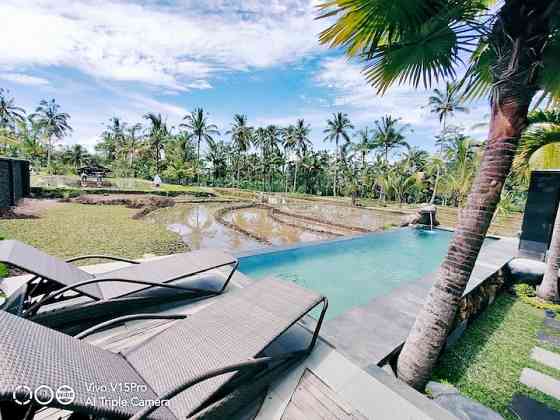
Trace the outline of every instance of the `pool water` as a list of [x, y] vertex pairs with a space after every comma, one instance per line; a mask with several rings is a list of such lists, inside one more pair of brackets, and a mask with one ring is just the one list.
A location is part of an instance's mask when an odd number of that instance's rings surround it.
[[372, 234], [352, 239], [332, 241], [319, 244], [260, 254], [240, 258], [239, 271], [257, 280], [269, 276], [293, 282], [327, 296], [329, 300], [329, 307], [325, 319], [331, 319], [356, 306], [365, 304], [373, 298], [387, 293], [401, 285], [418, 279], [436, 270], [446, 253], [452, 233], [441, 230], [430, 231], [421, 229], [404, 228], [396, 230]]

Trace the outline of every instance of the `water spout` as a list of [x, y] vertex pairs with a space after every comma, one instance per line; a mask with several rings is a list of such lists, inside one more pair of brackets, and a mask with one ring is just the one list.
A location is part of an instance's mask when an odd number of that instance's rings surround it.
[[433, 230], [433, 213], [431, 212], [429, 212], [430, 222], [430, 230]]

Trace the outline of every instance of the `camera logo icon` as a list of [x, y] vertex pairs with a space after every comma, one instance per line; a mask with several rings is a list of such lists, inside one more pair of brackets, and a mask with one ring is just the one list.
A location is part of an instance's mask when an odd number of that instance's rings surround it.
[[56, 391], [56, 400], [62, 405], [68, 405], [74, 402], [75, 398], [75, 392], [73, 388], [67, 385], [61, 385]]
[[13, 399], [16, 404], [24, 406], [29, 404], [33, 398], [33, 392], [30, 387], [23, 385], [19, 385], [14, 389], [13, 394]]

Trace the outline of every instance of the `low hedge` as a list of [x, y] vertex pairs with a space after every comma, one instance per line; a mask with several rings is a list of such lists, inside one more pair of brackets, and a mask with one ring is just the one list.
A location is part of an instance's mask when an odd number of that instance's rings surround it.
[[556, 304], [542, 300], [541, 298], [537, 297], [535, 288], [529, 284], [521, 283], [514, 286], [515, 293], [523, 302], [528, 304], [536, 308], [544, 310], [550, 310], [554, 311], [558, 314], [560, 314], [560, 304]]

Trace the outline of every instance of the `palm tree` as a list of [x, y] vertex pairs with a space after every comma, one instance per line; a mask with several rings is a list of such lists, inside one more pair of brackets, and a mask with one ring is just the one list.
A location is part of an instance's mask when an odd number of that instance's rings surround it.
[[156, 166], [156, 174], [159, 174], [159, 165], [161, 157], [161, 152], [165, 142], [168, 138], [170, 133], [166, 123], [161, 114], [149, 113], [144, 115], [144, 119], [148, 120], [150, 124], [147, 135], [149, 139], [151, 148], [154, 155]]
[[255, 135], [253, 139], [253, 143], [256, 148], [261, 150], [261, 168], [262, 182], [262, 186], [263, 192], [265, 189], [265, 171], [266, 173], [265, 165], [265, 161], [267, 138], [267, 132], [266, 128], [258, 127], [255, 131]]
[[54, 140], [60, 140], [69, 133], [73, 129], [69, 124], [70, 115], [66, 113], [60, 112], [60, 105], [56, 103], [53, 98], [51, 101], [43, 100], [42, 99], [34, 114], [30, 117], [35, 120], [38, 126], [41, 130], [47, 142], [47, 166], [50, 170], [50, 165], [53, 143]]
[[[544, 147], [553, 144], [560, 144], [560, 112], [556, 110], [551, 111], [540, 111], [532, 112], [529, 116], [529, 120], [533, 123], [524, 131], [513, 165], [514, 171], [524, 177], [530, 170], [530, 161], [532, 156]], [[560, 298], [558, 286], [558, 274], [560, 259], [560, 207], [556, 214], [552, 237], [547, 257], [547, 266], [543, 280], [537, 290], [537, 295], [542, 299], [554, 302], [558, 302]]]
[[237, 155], [236, 164], [237, 168], [236, 175], [236, 183], [238, 187], [239, 185], [241, 159], [244, 153], [246, 153], [249, 149], [253, 140], [253, 127], [247, 126], [247, 116], [242, 114], [235, 114], [233, 123], [231, 125], [231, 129], [225, 133], [231, 135], [232, 142]]
[[[289, 192], [288, 191], [288, 165], [289, 161], [288, 154], [289, 151], [294, 149], [296, 143], [295, 130], [295, 126], [290, 124], [290, 125], [282, 130], [282, 145], [284, 149], [284, 167], [285, 189], [285, 193]], [[295, 175], [294, 177], [294, 185], [295, 183]]]
[[472, 97], [490, 94], [491, 114], [488, 139], [478, 174], [451, 241], [448, 253], [440, 268], [434, 285], [420, 313], [400, 354], [397, 369], [400, 378], [417, 389], [424, 389], [453, 324], [459, 303], [468, 281], [500, 197], [505, 180], [510, 170], [515, 150], [526, 123], [529, 106], [537, 91], [541, 90], [554, 100], [560, 78], [556, 65], [560, 40], [560, 4], [555, 1], [513, 0], [498, 3], [498, 8], [490, 1], [469, 0], [461, 1], [443, 0], [438, 2], [397, 0], [389, 4], [381, 0], [324, 0], [322, 17], [339, 16], [337, 21], [320, 34], [320, 40], [334, 47], [344, 46], [349, 55], [358, 55], [366, 60], [365, 77], [381, 94], [396, 82], [428, 87], [441, 78], [453, 78], [459, 65], [470, 59], [463, 84], [468, 95]]
[[440, 178], [444, 172], [445, 168], [445, 163], [440, 155], [432, 155], [428, 161], [426, 167], [427, 171], [430, 176], [435, 176], [435, 180], [433, 186], [432, 194], [430, 200], [430, 204], [433, 204], [437, 195]]
[[10, 96], [10, 92], [6, 89], [0, 88], [0, 129], [5, 130], [9, 129], [13, 129], [18, 121], [21, 122], [25, 120], [25, 110], [22, 108], [15, 105], [15, 99]]
[[337, 197], [337, 179], [338, 171], [339, 149], [339, 141], [341, 137], [348, 143], [350, 139], [348, 131], [354, 128], [349, 119], [347, 114], [339, 112], [340, 113], [333, 114], [333, 118], [327, 120], [327, 128], [323, 131], [326, 135], [324, 141], [332, 142], [334, 139], [336, 146], [334, 172], [333, 185], [333, 195]]
[[408, 125], [399, 126], [399, 120], [389, 115], [381, 117], [381, 120], [375, 121], [375, 126], [376, 126], [374, 135], [373, 148], [382, 149], [385, 158], [385, 162], [388, 163], [388, 155], [391, 150], [401, 147], [410, 148], [409, 144], [405, 141], [404, 132], [408, 129]]
[[468, 112], [468, 108], [461, 105], [463, 99], [461, 96], [457, 82], [446, 82], [445, 92], [437, 88], [433, 90], [433, 95], [429, 96], [428, 103], [431, 112], [437, 114], [442, 125], [442, 134], [446, 133], [447, 125], [447, 118], [453, 116], [455, 112]]
[[134, 159], [138, 145], [142, 138], [141, 132], [142, 130], [142, 125], [139, 123], [137, 123], [129, 127], [127, 131], [129, 160], [129, 169], [133, 172], [134, 164]]
[[[213, 135], [220, 135], [216, 125], [210, 124], [207, 118], [207, 115], [202, 108], [197, 108], [183, 118], [185, 122], [179, 125], [188, 129], [189, 129], [197, 140], [197, 162], [200, 162], [200, 147], [202, 140], [207, 142], [214, 141]], [[197, 183], [199, 183], [199, 172], [197, 169]]]
[[37, 124], [31, 117], [24, 118], [24, 120], [17, 122], [17, 128], [18, 136], [21, 142], [21, 148], [25, 157], [35, 161], [41, 158], [44, 154], [44, 147], [40, 139], [40, 128]]
[[79, 144], [75, 144], [70, 148], [69, 153], [69, 160], [71, 164], [73, 164], [76, 169], [77, 169], [81, 166], [83, 161], [87, 158], [88, 154], [86, 149], [82, 146]]
[[368, 127], [365, 127], [357, 132], [356, 135], [358, 138], [358, 142], [353, 145], [353, 150], [360, 154], [361, 158], [362, 168], [365, 169], [366, 167], [366, 160], [367, 156], [373, 149], [373, 141]]
[[310, 126], [306, 124], [304, 119], [298, 119], [293, 129], [293, 137], [292, 148], [296, 154], [293, 185], [292, 192], [296, 192], [297, 186], [299, 160], [301, 160], [310, 146], [311, 144], [309, 137], [311, 130]]
[[264, 152], [265, 162], [262, 163], [268, 168], [269, 187], [272, 192], [273, 186], [273, 182], [275, 166], [280, 162], [276, 155], [280, 152], [279, 150], [279, 146], [281, 143], [281, 137], [282, 133], [280, 129], [275, 125], [270, 125], [266, 127], [266, 134], [264, 137]]

